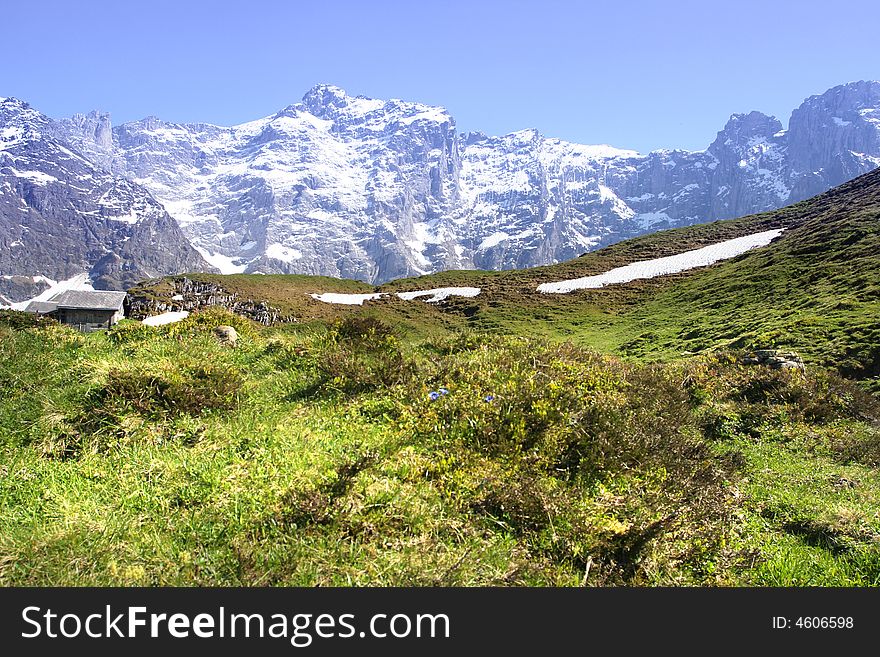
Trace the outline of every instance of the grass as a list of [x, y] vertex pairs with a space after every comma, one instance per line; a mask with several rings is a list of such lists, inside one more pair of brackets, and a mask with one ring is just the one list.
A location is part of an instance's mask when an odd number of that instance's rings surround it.
[[[248, 298], [264, 299], [292, 314], [301, 323], [332, 321], [349, 315], [372, 316], [396, 325], [407, 339], [424, 339], [451, 331], [469, 329], [503, 335], [524, 335], [571, 342], [596, 350], [646, 362], [674, 360], [685, 354], [724, 348], [761, 348], [777, 346], [798, 351], [811, 363], [834, 369], [876, 391], [880, 389], [880, 271], [877, 263], [880, 241], [880, 172], [874, 171], [808, 201], [763, 214], [670, 230], [622, 242], [562, 264], [517, 271], [453, 271], [394, 281], [377, 288], [359, 282], [298, 276], [200, 275]], [[665, 256], [772, 228], [787, 229], [772, 245], [716, 265], [668, 276], [562, 295], [538, 294], [539, 283], [597, 274], [636, 261]], [[448, 286], [477, 286], [483, 291], [475, 298], [452, 298], [438, 305], [402, 301], [392, 296], [355, 307], [329, 305], [308, 297], [311, 292], [394, 292]]]
[[[786, 373], [740, 365], [732, 355], [700, 356], [664, 365], [639, 365], [563, 343], [464, 331], [412, 341], [380, 321], [351, 318], [330, 324], [290, 325], [269, 329], [245, 324], [234, 350], [213, 337], [212, 325], [240, 321], [215, 311], [146, 332], [133, 323], [87, 337], [54, 324], [0, 329], [0, 584], [9, 585], [590, 585], [876, 584], [880, 575], [877, 399], [825, 370]], [[208, 397], [199, 381], [234, 381]], [[428, 392], [446, 390], [431, 402]]]

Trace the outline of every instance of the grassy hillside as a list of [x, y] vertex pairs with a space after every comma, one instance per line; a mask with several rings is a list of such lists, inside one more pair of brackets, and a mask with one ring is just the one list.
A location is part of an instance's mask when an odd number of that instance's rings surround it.
[[[847, 376], [863, 379], [876, 390], [880, 373], [880, 169], [810, 200], [774, 212], [655, 234], [618, 244], [560, 265], [479, 277], [471, 272], [459, 279], [484, 288], [485, 294], [467, 303], [467, 324], [486, 330], [561, 338], [604, 351], [646, 360], [667, 359], [723, 347], [758, 348], [777, 346], [799, 350], [810, 362], [835, 368]], [[671, 276], [562, 295], [541, 295], [534, 291], [539, 283], [597, 274], [631, 262], [664, 256], [771, 228], [785, 228], [783, 235], [767, 247], [712, 266]], [[386, 289], [403, 289], [458, 284], [455, 273], [391, 283]]]
[[[389, 298], [357, 308], [322, 304], [310, 292], [372, 292], [367, 284], [309, 277], [197, 275], [242, 295], [276, 304], [298, 321], [266, 329], [216, 308], [157, 329], [126, 321], [109, 332], [86, 335], [20, 313], [0, 312], [0, 584], [353, 585], [879, 585], [880, 575], [880, 402], [877, 397], [880, 269], [880, 171], [808, 201], [775, 212], [645, 236], [559, 265], [515, 272], [451, 272], [389, 283], [383, 292], [461, 285], [482, 287], [479, 297], [433, 304]], [[701, 270], [565, 295], [539, 295], [538, 283], [596, 274], [618, 266], [777, 227], [787, 230], [769, 246]], [[806, 372], [743, 364], [745, 349], [774, 346], [798, 349], [806, 358]], [[219, 343], [212, 329], [230, 323], [242, 334], [235, 349]], [[146, 292], [162, 299], [172, 288], [162, 280], [146, 283]]]

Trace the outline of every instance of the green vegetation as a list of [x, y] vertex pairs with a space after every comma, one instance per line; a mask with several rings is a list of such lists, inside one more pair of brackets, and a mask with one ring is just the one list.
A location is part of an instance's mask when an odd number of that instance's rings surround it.
[[85, 336], [55, 324], [0, 330], [0, 584], [359, 585], [880, 584], [880, 479], [880, 405], [875, 397], [836, 375], [813, 367], [806, 373], [744, 365], [727, 353], [643, 366], [562, 343], [465, 331], [414, 341], [369, 315], [353, 315], [330, 324], [290, 325], [264, 330], [243, 323], [235, 349], [220, 345], [211, 328], [243, 320], [214, 310], [158, 329], [126, 322], [109, 332]]
[[[369, 292], [364, 283], [298, 276], [194, 275], [247, 298], [267, 301], [298, 321], [265, 329], [219, 309], [203, 310], [176, 324], [155, 328], [128, 321], [105, 333], [85, 335], [20, 313], [0, 312], [0, 585], [70, 585], [880, 585], [880, 293], [880, 174], [874, 172], [819, 197], [775, 212], [645, 236], [558, 265], [516, 272], [451, 272], [388, 283], [383, 292], [461, 285], [482, 287], [480, 296], [431, 304], [388, 298], [359, 307], [334, 306], [311, 299], [311, 292]], [[667, 277], [563, 295], [540, 295], [538, 283], [598, 273], [631, 262], [670, 254], [774, 227], [787, 229], [772, 245], [715, 266]], [[797, 350], [806, 360], [806, 372], [742, 364], [746, 350], [769, 347]], [[212, 330], [223, 323], [234, 326], [240, 336], [234, 349], [219, 342]], [[142, 288], [161, 300], [173, 288], [159, 279]]]

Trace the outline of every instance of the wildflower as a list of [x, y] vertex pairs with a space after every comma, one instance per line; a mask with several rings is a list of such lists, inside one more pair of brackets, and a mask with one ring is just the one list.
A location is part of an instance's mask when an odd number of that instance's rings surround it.
[[442, 387], [438, 389], [438, 391], [440, 395], [445, 395], [449, 393], [448, 389]]
[[431, 401], [436, 401], [441, 395], [439, 392], [435, 391], [431, 391], [429, 394], [429, 399], [430, 397]]
[[490, 394], [484, 398], [484, 402], [491, 403], [495, 399], [494, 395]]

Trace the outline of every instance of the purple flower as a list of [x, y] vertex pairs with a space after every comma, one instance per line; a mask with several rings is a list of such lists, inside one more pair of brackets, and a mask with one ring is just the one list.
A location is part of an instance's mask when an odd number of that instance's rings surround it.
[[490, 394], [484, 398], [484, 402], [491, 403], [495, 399], [494, 395]]
[[439, 392], [435, 391], [431, 391], [429, 394], [429, 399], [430, 397], [431, 401], [436, 401], [441, 395]]
[[442, 387], [438, 389], [438, 391], [440, 395], [445, 395], [449, 393], [448, 389]]

